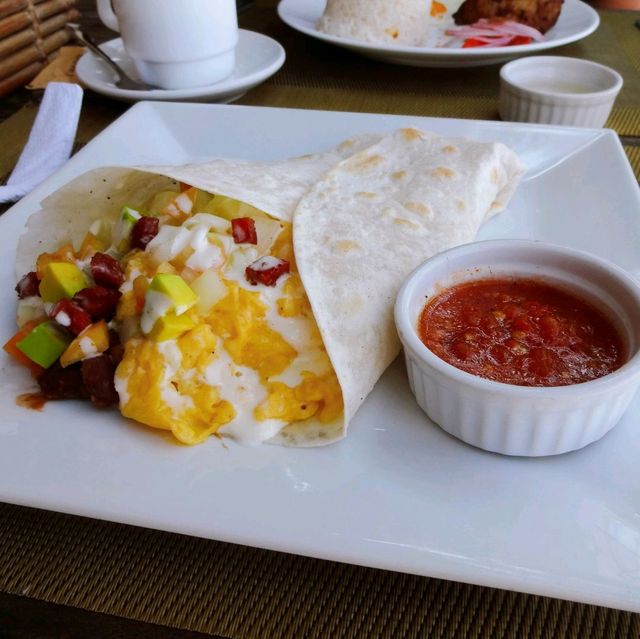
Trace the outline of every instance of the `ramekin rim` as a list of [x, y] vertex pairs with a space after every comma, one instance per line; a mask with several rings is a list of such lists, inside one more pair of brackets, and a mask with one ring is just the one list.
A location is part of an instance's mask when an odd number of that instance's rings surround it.
[[[584, 102], [598, 98], [615, 98], [622, 88], [624, 83], [622, 75], [614, 69], [600, 63], [579, 58], [560, 56], [532, 56], [511, 61], [502, 66], [500, 70], [500, 80], [510, 87], [537, 97], [573, 99], [577, 102]], [[536, 62], [549, 61], [556, 61], [563, 63], [575, 64], [593, 68], [598, 68], [611, 76], [613, 80], [613, 85], [605, 89], [583, 93], [576, 93], [557, 91], [543, 91], [530, 88], [525, 84], [517, 82], [509, 73], [513, 73], [513, 68], [530, 66], [535, 58]]]

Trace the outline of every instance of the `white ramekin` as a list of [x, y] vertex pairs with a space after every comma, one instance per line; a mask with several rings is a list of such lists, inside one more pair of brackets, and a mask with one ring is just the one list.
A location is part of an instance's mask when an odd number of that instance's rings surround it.
[[[640, 384], [640, 285], [620, 267], [585, 252], [545, 243], [525, 240], [492, 240], [464, 245], [437, 255], [419, 266], [409, 277], [399, 293], [395, 307], [395, 321], [404, 350], [410, 385], [418, 403], [431, 419], [446, 431], [468, 443], [486, 450], [510, 455], [531, 456], [554, 455], [578, 449], [599, 439], [619, 421]], [[611, 319], [625, 341], [629, 359], [622, 367], [607, 376], [584, 383], [559, 387], [524, 387], [492, 381], [459, 370], [433, 354], [418, 338], [417, 327], [420, 313], [428, 298], [447, 287], [461, 282], [490, 277], [511, 277], [540, 278], [563, 287], [602, 309]]]
[[581, 59], [556, 56], [534, 56], [516, 60], [504, 65], [500, 72], [500, 95], [499, 110], [502, 120], [599, 128], [604, 126], [623, 83], [622, 77], [616, 71], [600, 64]]

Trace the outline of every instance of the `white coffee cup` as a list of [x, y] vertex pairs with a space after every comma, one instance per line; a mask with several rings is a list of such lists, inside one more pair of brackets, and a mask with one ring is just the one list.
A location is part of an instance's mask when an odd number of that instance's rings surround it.
[[235, 0], [97, 0], [98, 15], [107, 27], [120, 32], [126, 52], [131, 58], [142, 80], [149, 84], [166, 89], [179, 89], [209, 85], [224, 79], [232, 73], [235, 65], [235, 50], [238, 39], [237, 17]]

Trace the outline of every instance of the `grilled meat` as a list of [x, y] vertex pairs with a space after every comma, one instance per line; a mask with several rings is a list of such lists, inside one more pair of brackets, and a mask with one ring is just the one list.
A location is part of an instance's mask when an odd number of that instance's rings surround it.
[[560, 13], [563, 0], [465, 0], [458, 10], [453, 16], [456, 24], [472, 24], [483, 18], [512, 20], [535, 28], [544, 33], [556, 23]]

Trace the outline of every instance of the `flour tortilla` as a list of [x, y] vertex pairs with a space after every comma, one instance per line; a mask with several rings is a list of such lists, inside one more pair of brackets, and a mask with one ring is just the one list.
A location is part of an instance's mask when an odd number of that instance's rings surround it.
[[[344, 436], [349, 422], [383, 372], [400, 351], [400, 345], [393, 321], [393, 307], [397, 293], [406, 276], [424, 260], [448, 248], [473, 241], [483, 222], [505, 208], [525, 170], [516, 155], [505, 146], [437, 136], [412, 129], [403, 129], [338, 164], [302, 199], [294, 215], [294, 243], [297, 265], [327, 350], [343, 390], [344, 404], [344, 430], [332, 433], [336, 437]], [[289, 444], [304, 444], [307, 434], [300, 425], [284, 428], [276, 440]]]
[[447, 248], [473, 240], [483, 221], [505, 207], [524, 170], [517, 158], [505, 145], [442, 137], [412, 129], [404, 129], [387, 136], [361, 136], [325, 154], [271, 163], [219, 160], [201, 165], [178, 167], [111, 168], [95, 170], [81, 176], [45, 200], [41, 210], [29, 219], [27, 232], [18, 240], [17, 277], [31, 270], [38, 255], [71, 240], [78, 245], [94, 219], [115, 220], [123, 203], [140, 206], [153, 194], [180, 180], [202, 189], [242, 200], [282, 220], [293, 220], [294, 247], [298, 268], [328, 353], [341, 386], [345, 408], [343, 417], [330, 425], [310, 420], [288, 427], [269, 442], [295, 446], [311, 446], [331, 443], [345, 436], [349, 422], [400, 347], [391, 316], [395, 297], [404, 278], [423, 260]]

